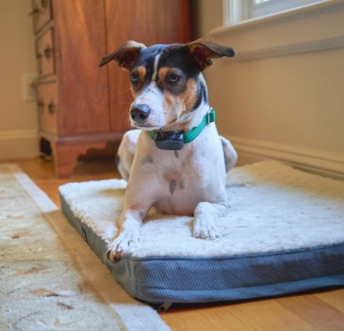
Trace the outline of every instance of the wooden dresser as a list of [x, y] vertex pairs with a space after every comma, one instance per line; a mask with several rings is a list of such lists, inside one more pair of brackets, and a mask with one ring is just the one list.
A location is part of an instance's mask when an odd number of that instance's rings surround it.
[[60, 0], [33, 0], [33, 13], [39, 76], [37, 98], [41, 144], [41, 150], [49, 153], [51, 151], [54, 158], [57, 176], [61, 178], [71, 176], [78, 157], [91, 149], [101, 149], [111, 142], [119, 141], [128, 127], [128, 109], [132, 99], [129, 89], [129, 81], [128, 74], [117, 67], [114, 62], [103, 68], [98, 67], [100, 61], [103, 56], [112, 52], [127, 40], [135, 40], [144, 44], [186, 42], [190, 40], [190, 14], [189, 1], [185, 0]]

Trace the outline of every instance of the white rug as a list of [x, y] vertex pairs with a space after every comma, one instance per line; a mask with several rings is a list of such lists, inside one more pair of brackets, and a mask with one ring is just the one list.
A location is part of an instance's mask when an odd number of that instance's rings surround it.
[[50, 199], [14, 164], [0, 164], [0, 299], [1, 305], [0, 330], [23, 330], [27, 331], [54, 330], [130, 330], [135, 331], [154, 330], [161, 331], [170, 330], [153, 309], [131, 298], [114, 279], [107, 267], [99, 260]]

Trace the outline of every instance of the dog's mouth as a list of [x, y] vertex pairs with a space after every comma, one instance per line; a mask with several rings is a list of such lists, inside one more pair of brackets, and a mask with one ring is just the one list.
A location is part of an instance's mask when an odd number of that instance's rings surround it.
[[148, 120], [142, 123], [139, 123], [133, 120], [131, 124], [134, 128], [146, 131], [167, 132], [183, 132], [183, 122], [179, 122], [181, 118], [175, 117], [163, 125], [156, 125], [156, 123], [150, 123]]
[[137, 129], [145, 130], [146, 131], [159, 130], [162, 128], [160, 127], [159, 127], [147, 124], [136, 124], [133, 126]]
[[166, 131], [173, 131], [177, 132], [178, 131], [183, 131], [179, 128], [182, 126], [182, 123], [178, 123], [178, 119], [176, 118], [168, 122], [162, 126], [156, 126], [149, 124], [135, 124], [135, 128], [144, 130], [146, 129], [147, 130]]
[[167, 125], [161, 126], [159, 126], [147, 123], [132, 123], [133, 126], [137, 129], [139, 129], [147, 131], [171, 131]]

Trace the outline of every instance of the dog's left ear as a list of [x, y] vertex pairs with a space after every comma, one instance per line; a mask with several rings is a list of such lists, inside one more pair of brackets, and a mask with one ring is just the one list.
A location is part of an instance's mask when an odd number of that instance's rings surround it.
[[103, 57], [99, 65], [101, 67], [106, 64], [110, 62], [112, 60], [116, 61], [121, 68], [128, 70], [130, 70], [131, 66], [135, 63], [138, 58], [140, 54], [140, 51], [146, 47], [145, 45], [134, 41], [129, 41], [123, 45], [115, 51], [112, 53], [108, 55]]
[[202, 71], [213, 64], [213, 58], [219, 58], [224, 56], [231, 57], [235, 56], [235, 52], [233, 48], [228, 47], [217, 44], [209, 40], [202, 38], [189, 43], [185, 44], [188, 48], [191, 55], [199, 66]]

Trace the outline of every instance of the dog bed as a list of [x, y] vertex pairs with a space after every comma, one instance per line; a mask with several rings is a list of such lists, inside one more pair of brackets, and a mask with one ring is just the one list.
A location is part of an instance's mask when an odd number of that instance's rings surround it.
[[301, 171], [276, 161], [265, 161], [236, 168], [229, 174], [227, 187], [228, 201], [231, 207], [227, 216], [216, 220], [220, 237], [213, 241], [192, 238], [192, 218], [160, 215], [153, 210], [143, 225], [139, 242], [132, 246], [130, 253], [114, 264], [106, 258], [107, 244], [116, 233], [115, 222], [121, 210], [126, 182], [120, 179], [65, 184], [59, 188], [63, 212], [99, 257], [112, 271], [117, 280], [131, 296], [152, 304], [231, 301], [274, 296], [323, 288], [344, 285], [344, 181], [322, 177]]

